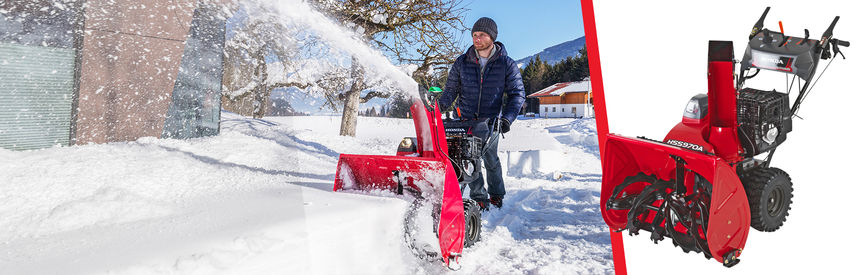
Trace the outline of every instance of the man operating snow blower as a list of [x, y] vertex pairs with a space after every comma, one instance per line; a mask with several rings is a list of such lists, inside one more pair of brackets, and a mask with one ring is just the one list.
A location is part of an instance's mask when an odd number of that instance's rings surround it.
[[524, 87], [519, 69], [513, 59], [509, 57], [502, 42], [496, 42], [498, 32], [496, 23], [488, 17], [482, 17], [476, 21], [472, 28], [473, 45], [463, 54], [459, 56], [451, 67], [445, 89], [439, 101], [443, 110], [449, 110], [455, 101], [455, 112], [460, 119], [486, 120], [493, 130], [481, 156], [486, 167], [488, 190], [484, 187], [482, 174], [469, 184], [471, 199], [475, 200], [483, 210], [488, 210], [490, 203], [498, 208], [502, 207], [505, 192], [500, 161], [497, 155], [498, 139], [499, 133], [507, 133], [525, 101]]
[[[519, 71], [513, 60], [507, 57], [502, 43], [492, 43], [497, 35], [495, 23], [490, 19], [482, 17], [474, 27], [474, 46], [458, 58], [450, 72], [447, 93], [436, 87], [425, 88], [421, 86], [410, 110], [414, 121], [416, 137], [405, 137], [400, 143], [395, 156], [340, 154], [336, 170], [333, 190], [383, 190], [410, 197], [415, 203], [405, 216], [405, 241], [417, 257], [430, 260], [439, 260], [450, 269], [458, 270], [463, 248], [471, 246], [480, 239], [481, 223], [480, 207], [487, 209], [490, 202], [500, 208], [505, 194], [500, 163], [497, 156], [497, 139], [499, 132], [507, 132], [524, 101], [524, 91]], [[418, 221], [427, 216], [421, 214], [424, 204], [431, 205], [433, 230], [437, 239], [437, 251], [433, 241], [422, 234]], [[450, 107], [457, 98], [456, 110], [460, 118], [443, 120], [441, 106]], [[492, 201], [488, 198], [479, 169], [481, 161], [486, 163]], [[471, 199], [462, 198], [464, 188], [471, 185]]]

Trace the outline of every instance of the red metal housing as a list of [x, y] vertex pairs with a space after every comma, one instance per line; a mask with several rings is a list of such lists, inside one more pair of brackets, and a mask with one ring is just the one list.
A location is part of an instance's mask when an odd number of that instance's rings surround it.
[[334, 185], [334, 191], [349, 189], [358, 190], [371, 190], [376, 189], [397, 192], [400, 188], [416, 190], [426, 199], [440, 201], [441, 210], [438, 228], [439, 244], [444, 263], [449, 266], [453, 260], [458, 261], [463, 249], [465, 229], [464, 211], [461, 191], [454, 168], [448, 158], [446, 140], [440, 111], [436, 103], [432, 112], [428, 110], [416, 99], [411, 108], [417, 136], [417, 156], [396, 156], [340, 154]]
[[[708, 79], [708, 114], [700, 119], [686, 117], [669, 132], [662, 142], [638, 138], [631, 138], [613, 134], [607, 135], [604, 156], [601, 197], [602, 213], [605, 221], [614, 231], [627, 229], [629, 209], [608, 209], [607, 204], [613, 194], [613, 190], [627, 178], [641, 173], [665, 181], [681, 180], [686, 188], [686, 195], [691, 195], [696, 174], [710, 182], [711, 190], [707, 232], [698, 232], [706, 240], [712, 257], [721, 262], [731, 253], [738, 258], [746, 241], [750, 225], [750, 210], [745, 190], [736, 172], [736, 163], [741, 160], [742, 151], [737, 134], [736, 92], [734, 84], [734, 65], [731, 41], [710, 41], [709, 46]], [[650, 183], [629, 184], [620, 194], [640, 194]], [[655, 214], [640, 216], [642, 221], [650, 223]], [[680, 158], [685, 173], [679, 173], [676, 158]], [[676, 225], [675, 230], [683, 233], [687, 230]], [[680, 175], [684, 175], [685, 179], [675, 179]], [[668, 226], [664, 221], [663, 227]]]

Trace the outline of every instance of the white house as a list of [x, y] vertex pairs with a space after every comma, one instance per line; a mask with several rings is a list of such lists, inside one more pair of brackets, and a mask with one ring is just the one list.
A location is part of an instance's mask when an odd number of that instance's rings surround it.
[[538, 116], [546, 118], [560, 118], [564, 117], [589, 118], [594, 116], [592, 96], [590, 86], [590, 78], [583, 81], [559, 83], [550, 86], [528, 96], [530, 98], [538, 98], [540, 102]]

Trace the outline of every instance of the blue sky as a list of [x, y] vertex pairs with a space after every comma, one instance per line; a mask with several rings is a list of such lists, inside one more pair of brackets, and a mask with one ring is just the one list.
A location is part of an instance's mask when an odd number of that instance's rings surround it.
[[[584, 31], [580, 1], [572, 0], [564, 1], [542, 0], [527, 1], [505, 0], [463, 0], [469, 10], [464, 20], [467, 27], [471, 28], [476, 20], [481, 17], [489, 17], [496, 21], [499, 33], [498, 40], [504, 43], [510, 57], [514, 59], [519, 59], [539, 52], [548, 47], [584, 36]], [[466, 49], [471, 44], [470, 36], [467, 32], [462, 39]]]

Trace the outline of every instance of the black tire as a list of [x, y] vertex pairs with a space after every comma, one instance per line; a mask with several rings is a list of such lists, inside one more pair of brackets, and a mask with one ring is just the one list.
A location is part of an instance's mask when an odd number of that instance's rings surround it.
[[464, 212], [465, 218], [465, 224], [466, 228], [465, 230], [464, 247], [469, 247], [473, 245], [480, 240], [480, 235], [482, 227], [481, 212], [478, 204], [474, 200], [470, 199], [463, 199]]
[[778, 230], [784, 223], [788, 214], [792, 200], [792, 183], [788, 174], [780, 169], [771, 167], [772, 168], [757, 168], [750, 172], [745, 179], [745, 188], [751, 212], [751, 225], [754, 229], [765, 232], [772, 232]]

